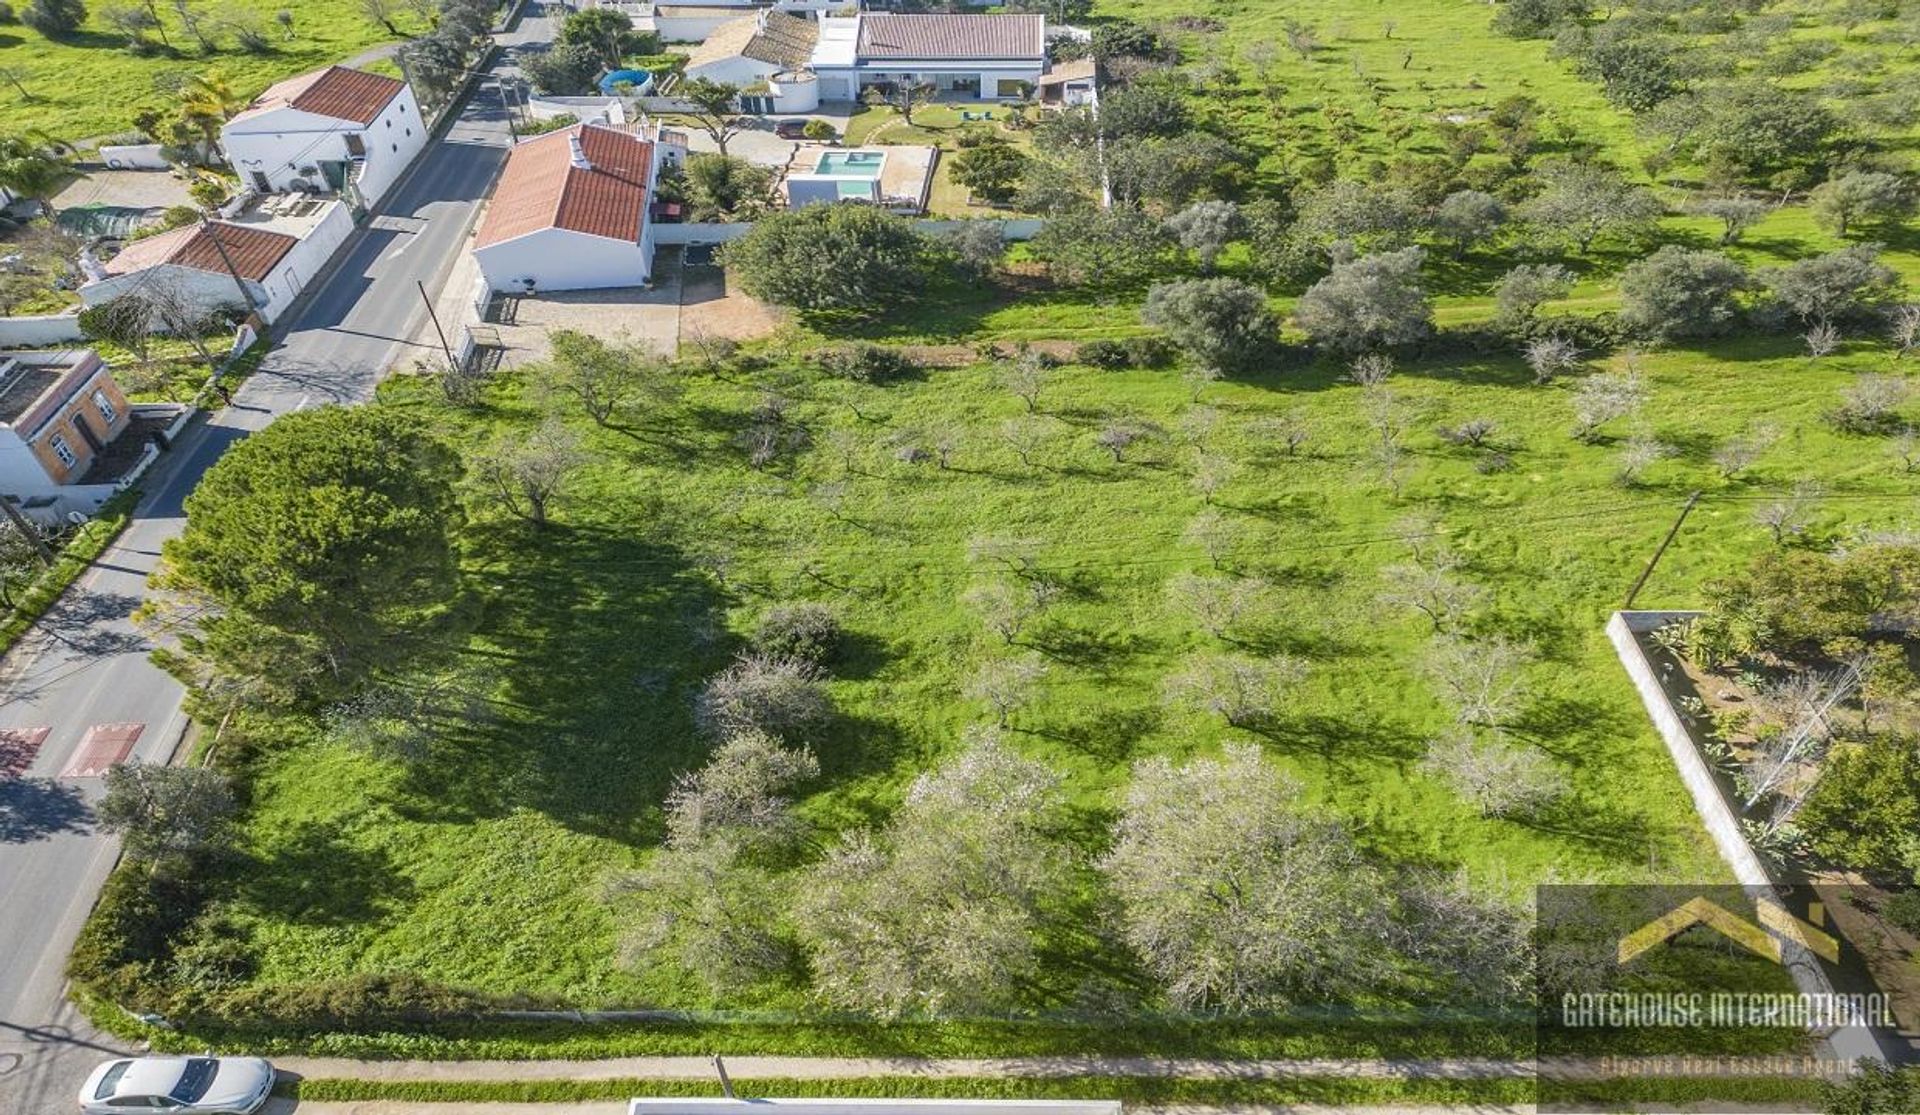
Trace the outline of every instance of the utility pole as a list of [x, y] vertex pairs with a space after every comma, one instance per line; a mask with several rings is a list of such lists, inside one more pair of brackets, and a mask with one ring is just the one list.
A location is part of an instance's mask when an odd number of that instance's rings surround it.
[[1638, 593], [1648, 581], [1661, 558], [1675, 539], [1686, 519], [1701, 497], [1701, 491], [1697, 490], [1690, 494], [1676, 519], [1650, 559], [1647, 565], [1631, 588], [1622, 606], [1622, 610], [1630, 610]]
[[448, 370], [452, 373], [456, 368], [456, 362], [446, 336], [437, 317], [433, 303], [425, 290], [423, 281], [417, 279], [416, 284], [426, 308], [429, 317], [433, 324], [443, 349], [447, 362]]
[[214, 245], [228, 273], [233, 280], [250, 312], [257, 313], [261, 308], [250, 289], [239, 274], [217, 232], [218, 226], [203, 213], [201, 217], [203, 228], [208, 238]]
[[55, 556], [39, 529], [26, 519], [20, 510], [16, 508], [10, 498], [0, 496], [0, 508], [18, 531], [30, 541], [42, 566], [47, 567], [54, 564]]
[[721, 1055], [715, 1053], [710, 1059], [718, 1075], [724, 1097], [730, 1099], [735, 1098], [735, 1093]]
[[509, 98], [504, 79], [495, 80], [495, 88], [499, 94], [503, 110], [509, 129], [512, 144], [517, 145], [518, 139], [517, 130], [514, 119], [514, 107]]

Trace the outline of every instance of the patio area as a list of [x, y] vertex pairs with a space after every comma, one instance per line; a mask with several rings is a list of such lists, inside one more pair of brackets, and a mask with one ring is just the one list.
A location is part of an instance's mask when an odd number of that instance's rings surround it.
[[[825, 174], [863, 179], [878, 178], [881, 203], [897, 211], [918, 213], [925, 211], [940, 149], [932, 146], [906, 145], [884, 145], [866, 148], [853, 148], [816, 144], [800, 144], [786, 164], [785, 178]], [[876, 175], [863, 168], [847, 165], [866, 152], [883, 155]]]

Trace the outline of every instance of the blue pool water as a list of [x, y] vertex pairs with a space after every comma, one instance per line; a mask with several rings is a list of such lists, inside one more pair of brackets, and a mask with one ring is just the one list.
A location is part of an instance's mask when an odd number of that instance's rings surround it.
[[827, 151], [822, 154], [816, 166], [816, 174], [855, 177], [878, 177], [885, 157], [883, 153], [870, 151]]

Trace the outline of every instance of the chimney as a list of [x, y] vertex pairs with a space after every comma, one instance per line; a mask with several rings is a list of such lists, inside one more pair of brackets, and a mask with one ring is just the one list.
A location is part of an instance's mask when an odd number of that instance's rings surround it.
[[569, 138], [571, 165], [575, 168], [589, 170], [593, 169], [593, 165], [586, 155], [580, 141], [580, 133], [576, 130]]

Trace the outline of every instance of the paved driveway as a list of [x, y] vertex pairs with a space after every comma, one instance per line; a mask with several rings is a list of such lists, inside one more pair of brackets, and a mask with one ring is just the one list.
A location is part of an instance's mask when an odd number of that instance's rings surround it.
[[545, 293], [533, 298], [505, 298], [503, 320], [482, 327], [496, 330], [503, 348], [502, 365], [514, 367], [548, 357], [547, 331], [569, 329], [643, 343], [669, 358], [677, 352], [680, 336], [681, 269], [678, 250], [660, 252], [655, 261], [655, 284], [650, 288], [627, 287]]
[[51, 200], [58, 211], [85, 205], [101, 205], [141, 209], [160, 208], [191, 204], [187, 182], [164, 170], [115, 170], [102, 168], [85, 173], [66, 184]]

